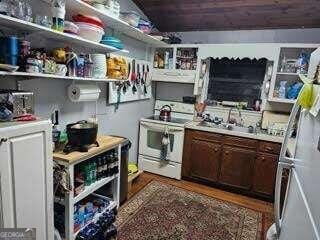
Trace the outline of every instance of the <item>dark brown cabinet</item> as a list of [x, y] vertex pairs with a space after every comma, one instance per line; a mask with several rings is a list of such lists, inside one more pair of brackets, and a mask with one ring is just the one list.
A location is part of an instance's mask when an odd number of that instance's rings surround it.
[[253, 190], [255, 193], [262, 194], [269, 196], [273, 195], [275, 181], [277, 168], [278, 159], [278, 155], [264, 154], [260, 153], [262, 154], [259, 154], [255, 162], [254, 172], [253, 183]]
[[201, 140], [192, 140], [191, 151], [190, 157], [197, 160], [191, 162], [191, 166], [190, 173], [192, 177], [198, 178], [210, 181], [217, 181], [218, 177], [220, 153], [221, 153], [221, 145]]
[[248, 190], [251, 188], [253, 167], [256, 155], [255, 151], [238, 147], [230, 146], [224, 146], [223, 150], [219, 183], [226, 185]]
[[252, 196], [263, 198], [267, 200], [273, 200], [276, 174], [278, 159], [278, 155], [281, 146], [280, 144], [252, 139], [212, 133], [187, 129], [185, 133], [184, 152], [182, 166], [182, 178], [199, 182], [218, 187]]
[[219, 163], [221, 152], [221, 145], [218, 139], [216, 139], [211, 136], [211, 138], [205, 135], [195, 133], [187, 136], [188, 140], [186, 142], [187, 146], [185, 146], [185, 151], [184, 155], [186, 159], [187, 158], [185, 166], [188, 165], [188, 166], [184, 168], [184, 174], [192, 177], [193, 178], [205, 181], [217, 181], [218, 177], [219, 169]]

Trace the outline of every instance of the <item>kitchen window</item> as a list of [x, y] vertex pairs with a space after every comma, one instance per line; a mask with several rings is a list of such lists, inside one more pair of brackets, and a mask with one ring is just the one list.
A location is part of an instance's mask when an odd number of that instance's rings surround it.
[[228, 58], [216, 59], [210, 58], [210, 70], [207, 94], [207, 100], [220, 102], [224, 101], [241, 102], [247, 103], [248, 108], [253, 107], [255, 100], [262, 98], [261, 97], [261, 91], [265, 75], [267, 63], [267, 59], [251, 59], [247, 58], [241, 59], [230, 59]]

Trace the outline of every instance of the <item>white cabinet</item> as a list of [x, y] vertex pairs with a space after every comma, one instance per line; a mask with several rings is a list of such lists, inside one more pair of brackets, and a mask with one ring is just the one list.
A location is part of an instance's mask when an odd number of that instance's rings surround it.
[[38, 121], [30, 123], [0, 123], [0, 175], [0, 227], [11, 228], [36, 228], [37, 239], [53, 240], [53, 180], [52, 171], [53, 171], [52, 162], [51, 125], [49, 121]]
[[154, 51], [152, 80], [159, 82], [166, 82], [189, 83], [194, 84], [196, 77], [197, 70], [199, 65], [198, 58], [198, 46], [194, 45], [170, 45], [170, 47], [164, 48], [158, 48]]
[[[293, 93], [289, 94], [291, 88], [296, 84], [301, 82], [299, 75], [300, 74], [307, 76], [308, 69], [311, 65], [310, 58], [319, 45], [315, 44], [284, 44], [286, 45], [281, 45], [277, 55], [277, 58], [274, 64], [274, 69], [277, 71], [272, 75], [272, 80], [270, 85], [269, 98], [268, 100], [271, 102], [294, 104], [296, 100], [296, 96], [292, 96]], [[309, 64], [305, 64], [305, 67], [299, 67], [299, 62], [298, 57], [305, 55], [306, 60], [309, 60]], [[282, 88], [282, 94], [280, 92]]]

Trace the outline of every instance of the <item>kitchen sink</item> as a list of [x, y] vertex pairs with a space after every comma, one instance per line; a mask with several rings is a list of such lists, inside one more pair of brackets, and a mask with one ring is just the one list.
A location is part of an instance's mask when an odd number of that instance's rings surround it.
[[197, 124], [199, 125], [198, 126], [206, 127], [210, 127], [220, 129], [232, 131], [238, 132], [249, 133], [254, 133], [252, 128], [246, 127], [238, 126], [231, 124], [225, 123], [217, 124], [209, 122], [201, 122]]

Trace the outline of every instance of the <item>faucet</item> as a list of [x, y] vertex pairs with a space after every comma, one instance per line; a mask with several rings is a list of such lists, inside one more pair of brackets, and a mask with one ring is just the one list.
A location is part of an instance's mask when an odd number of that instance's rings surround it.
[[[227, 122], [233, 124], [235, 124], [239, 126], [243, 126], [243, 121], [241, 112], [239, 108], [231, 107], [228, 114], [228, 118]], [[237, 121], [231, 121], [231, 113], [233, 110], [237, 110], [239, 115], [240, 121], [240, 123], [237, 123]]]

